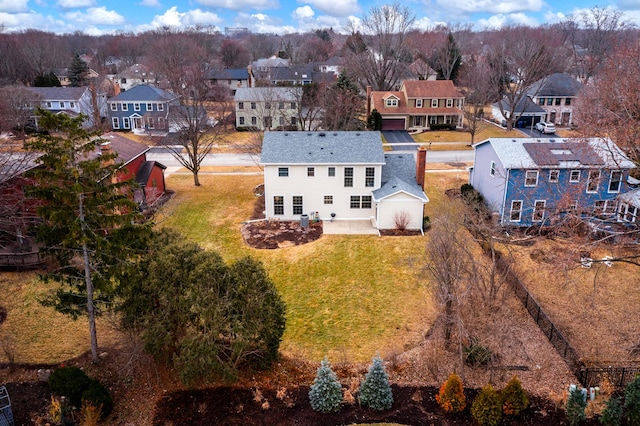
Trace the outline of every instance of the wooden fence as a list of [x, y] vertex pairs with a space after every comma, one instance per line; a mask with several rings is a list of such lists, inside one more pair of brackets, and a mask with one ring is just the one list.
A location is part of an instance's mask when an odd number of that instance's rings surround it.
[[5, 268], [9, 268], [19, 270], [24, 270], [40, 268], [44, 265], [44, 260], [40, 255], [39, 251], [30, 251], [32, 252], [14, 253], [0, 253], [0, 267]]

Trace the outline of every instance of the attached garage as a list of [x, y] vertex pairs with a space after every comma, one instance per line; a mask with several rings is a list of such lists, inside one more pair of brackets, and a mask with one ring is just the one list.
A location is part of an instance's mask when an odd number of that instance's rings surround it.
[[383, 119], [382, 122], [382, 129], [380, 130], [404, 130], [405, 128], [405, 120], [404, 118], [400, 118], [398, 119]]

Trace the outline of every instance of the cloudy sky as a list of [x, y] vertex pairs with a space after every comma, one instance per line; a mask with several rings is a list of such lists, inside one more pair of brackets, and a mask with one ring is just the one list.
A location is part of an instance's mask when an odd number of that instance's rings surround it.
[[[34, 28], [57, 33], [66, 33], [79, 31], [94, 35], [120, 31], [139, 32], [165, 26], [181, 28], [200, 26], [210, 26], [221, 31], [226, 27], [242, 27], [258, 33], [275, 33], [280, 34], [331, 27], [338, 32], [345, 31], [348, 20], [361, 18], [372, 6], [392, 3], [391, 1], [363, 0], [124, 0], [0, 0], [0, 29], [8, 32]], [[494, 28], [509, 24], [524, 24], [533, 26], [557, 22], [578, 11], [596, 6], [611, 7], [623, 12], [628, 21], [640, 23], [640, 0], [620, 0], [610, 3], [597, 2], [597, 0], [557, 0], [550, 2], [539, 0], [402, 0], [402, 4], [410, 8], [416, 14], [416, 26], [425, 29], [439, 23], [473, 23], [475, 29]]]

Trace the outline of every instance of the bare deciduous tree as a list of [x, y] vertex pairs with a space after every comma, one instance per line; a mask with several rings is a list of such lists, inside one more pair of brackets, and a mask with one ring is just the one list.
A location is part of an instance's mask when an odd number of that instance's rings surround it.
[[547, 76], [552, 68], [552, 59], [546, 46], [541, 43], [533, 29], [526, 27], [509, 27], [500, 31], [502, 36], [500, 42], [493, 46], [488, 55], [488, 61], [490, 69], [489, 82], [492, 92], [507, 123], [507, 129], [511, 130], [517, 117], [523, 112], [517, 108], [524, 108], [528, 90], [537, 81]]
[[481, 131], [488, 124], [484, 119], [484, 108], [490, 100], [491, 93], [487, 76], [489, 72], [488, 65], [484, 59], [477, 59], [473, 56], [465, 65], [462, 70], [459, 82], [465, 95], [465, 102], [464, 115], [466, 123], [466, 128], [471, 136], [471, 144], [473, 144], [475, 139], [475, 135]]
[[625, 44], [621, 46], [609, 55], [600, 73], [588, 84], [581, 90], [574, 108], [575, 120], [578, 124], [581, 133], [589, 137], [609, 136], [618, 146], [622, 148], [633, 161], [640, 162], [640, 105], [638, 101], [640, 97], [640, 47], [636, 44], [629, 45]]
[[[415, 16], [408, 7], [396, 2], [390, 5], [374, 6], [364, 16], [361, 22], [363, 36], [369, 40], [366, 50], [348, 48], [346, 58], [347, 64], [352, 73], [358, 78], [363, 90], [367, 86], [371, 86], [374, 91], [380, 91], [392, 89], [399, 84], [401, 77], [400, 72], [403, 68], [400, 62], [401, 55], [405, 51], [404, 44], [407, 33], [415, 21]], [[351, 26], [351, 34], [357, 34], [360, 30], [352, 21]]]

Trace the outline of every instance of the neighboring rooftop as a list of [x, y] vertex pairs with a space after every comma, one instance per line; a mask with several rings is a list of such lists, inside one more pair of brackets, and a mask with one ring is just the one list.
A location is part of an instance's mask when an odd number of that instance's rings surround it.
[[543, 79], [539, 80], [532, 85], [527, 92], [532, 97], [568, 97], [576, 96], [582, 87], [582, 83], [581, 83], [570, 75], [563, 73], [554, 73]]
[[372, 192], [376, 201], [387, 197], [399, 192], [405, 192], [414, 196], [426, 202], [429, 201], [423, 189], [416, 181], [416, 161], [413, 154], [407, 154], [387, 153], [384, 155], [386, 164], [382, 166], [381, 188]]
[[178, 98], [178, 96], [168, 91], [146, 84], [140, 84], [120, 93], [120, 94], [109, 99], [110, 102], [117, 101], [170, 101]]
[[299, 100], [301, 88], [283, 87], [257, 87], [253, 88], [238, 88], [234, 97], [234, 101], [255, 101], [260, 102], [295, 101]]
[[487, 143], [492, 145], [504, 168], [536, 168], [541, 166], [553, 168], [571, 167], [576, 168], [591, 168], [595, 166], [604, 166], [615, 169], [627, 169], [634, 168], [635, 164], [627, 158], [621, 150], [609, 138], [572, 138], [568, 139], [552, 138], [548, 139], [526, 138], [492, 138], [475, 144], [474, 148]]

